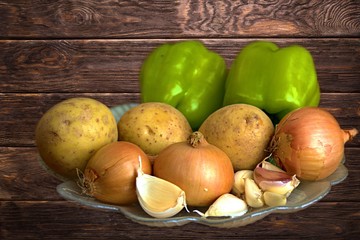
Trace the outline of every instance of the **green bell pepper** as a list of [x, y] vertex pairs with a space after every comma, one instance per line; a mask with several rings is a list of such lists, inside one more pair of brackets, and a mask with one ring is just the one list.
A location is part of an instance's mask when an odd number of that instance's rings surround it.
[[318, 106], [320, 99], [320, 91], [313, 59], [309, 51], [299, 45], [294, 45], [280, 49], [278, 46], [271, 42], [265, 41], [256, 41], [245, 46], [240, 52], [231, 66], [227, 79], [224, 100], [224, 105], [239, 103], [244, 103], [253, 105], [265, 111], [276, 124], [286, 113], [298, 108], [308, 106]]
[[222, 107], [227, 71], [226, 63], [222, 57], [216, 53], [207, 49], [200, 41], [181, 41], [171, 44], [163, 44], [152, 51], [145, 60], [141, 68], [140, 75], [140, 80], [141, 102], [163, 102], [171, 105], [179, 110], [187, 119], [195, 131], [209, 115], [216, 110]]

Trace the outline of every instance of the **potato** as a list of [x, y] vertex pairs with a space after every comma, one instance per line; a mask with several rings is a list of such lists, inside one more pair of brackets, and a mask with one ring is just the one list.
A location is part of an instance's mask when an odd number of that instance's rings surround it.
[[120, 140], [132, 142], [137, 145], [146, 153], [151, 156], [155, 156], [163, 149], [171, 144], [178, 142], [186, 141], [192, 132], [191, 126], [185, 117], [180, 111], [168, 104], [157, 102], [149, 102], [147, 103], [143, 103], [125, 112], [118, 122], [118, 132]]
[[232, 162], [235, 171], [246, 169], [254, 169], [256, 165], [269, 154], [265, 151], [274, 133], [274, 125], [268, 116], [260, 109], [254, 106], [243, 104], [232, 104], [224, 107], [214, 112], [206, 119], [198, 130], [203, 133], [208, 142], [222, 149], [229, 157]]
[[40, 155], [46, 165], [57, 174], [66, 178], [74, 179], [77, 175], [76, 169], [84, 170], [85, 166], [92, 155], [100, 148], [105, 145], [118, 139], [117, 125], [116, 121], [109, 108], [99, 101], [89, 98], [72, 98], [63, 101], [55, 105], [51, 108], [42, 116], [37, 125], [35, 135], [36, 144]]

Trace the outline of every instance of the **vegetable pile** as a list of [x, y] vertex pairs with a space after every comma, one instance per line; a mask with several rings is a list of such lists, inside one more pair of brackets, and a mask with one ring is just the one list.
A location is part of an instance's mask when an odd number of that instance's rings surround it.
[[319, 106], [320, 92], [312, 55], [302, 46], [292, 46], [281, 49], [271, 42], [254, 42], [242, 49], [232, 64], [228, 73], [223, 57], [209, 50], [199, 40], [160, 45], [146, 58], [140, 72], [141, 104], [127, 111], [117, 123], [108, 106], [94, 99], [88, 98], [73, 98], [60, 102], [47, 111], [38, 122], [35, 134], [36, 143], [41, 157], [46, 165], [57, 174], [77, 182], [83, 193], [103, 202], [120, 205], [139, 204], [146, 213], [155, 218], [169, 218], [184, 210], [190, 212], [188, 207], [205, 207], [208, 211], [193, 210], [202, 217], [219, 216], [241, 216], [255, 208], [283, 206], [287, 204], [287, 199], [302, 181], [319, 181], [333, 174], [344, 158], [344, 145], [358, 134], [357, 129], [343, 130], [335, 118], [327, 111]]

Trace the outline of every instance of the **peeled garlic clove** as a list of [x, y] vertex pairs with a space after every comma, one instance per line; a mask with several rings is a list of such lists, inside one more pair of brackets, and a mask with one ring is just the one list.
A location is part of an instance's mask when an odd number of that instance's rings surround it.
[[290, 195], [293, 190], [299, 185], [300, 181], [296, 177], [296, 175], [290, 175], [275, 166], [269, 166], [273, 164], [264, 161], [258, 164], [254, 170], [254, 180], [263, 191], [267, 191], [285, 195], [286, 197]]
[[184, 207], [189, 212], [186, 205], [186, 201], [185, 192], [173, 183], [167, 181], [157, 177], [143, 173], [140, 168], [138, 171], [138, 175], [136, 179], [136, 191], [140, 205], [147, 214], [156, 218], [166, 218], [171, 217], [175, 215], [181, 211]]
[[284, 195], [272, 192], [264, 192], [263, 196], [265, 204], [271, 207], [279, 206], [283, 206], [286, 205], [287, 201], [287, 197]]
[[232, 190], [232, 193], [236, 196], [240, 197], [245, 191], [245, 184], [244, 179], [247, 178], [253, 179], [253, 171], [251, 170], [240, 170], [236, 172], [234, 176], [234, 182]]
[[204, 217], [210, 217], [208, 216], [217, 217], [230, 217], [241, 216], [245, 214], [248, 210], [248, 208], [246, 202], [232, 194], [228, 193], [227, 193], [220, 196], [208, 209], [204, 214], [196, 210], [194, 211]]
[[245, 200], [246, 202], [250, 207], [257, 208], [264, 206], [263, 195], [262, 197], [263, 194], [261, 190], [257, 185], [253, 179], [245, 178]]

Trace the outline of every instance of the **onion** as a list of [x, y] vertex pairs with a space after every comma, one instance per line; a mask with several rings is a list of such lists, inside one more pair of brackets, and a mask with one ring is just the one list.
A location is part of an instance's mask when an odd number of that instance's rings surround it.
[[295, 174], [299, 179], [306, 180], [320, 180], [325, 178], [332, 174], [338, 167], [344, 156], [344, 144], [353, 138], [357, 133], [357, 129], [345, 130], [341, 129], [336, 119], [327, 111], [318, 107], [305, 107], [293, 111], [287, 114], [280, 122], [276, 128], [275, 134], [270, 144], [270, 149], [276, 162], [286, 171], [290, 174]]
[[137, 171], [139, 168], [139, 156], [141, 157], [142, 170], [144, 173], [151, 174], [151, 163], [147, 156], [140, 147], [132, 143], [124, 141], [119, 141], [108, 144], [98, 150], [88, 162], [83, 175], [79, 176], [80, 180], [79, 185], [81, 186], [84, 193], [104, 202], [121, 205], [131, 204], [137, 201], [136, 188], [136, 183]]
[[173, 183], [179, 187], [185, 192], [187, 204], [193, 206], [209, 206], [219, 197], [223, 194], [230, 192], [234, 179], [234, 171], [229, 157], [221, 150], [215, 146], [208, 143], [200, 132], [193, 132], [189, 138], [188, 142], [181, 142], [172, 144], [160, 152], [154, 161], [154, 175], [158, 177]]

